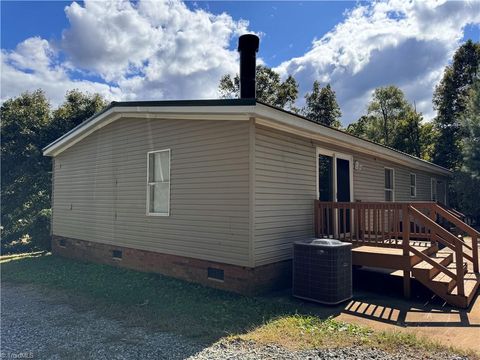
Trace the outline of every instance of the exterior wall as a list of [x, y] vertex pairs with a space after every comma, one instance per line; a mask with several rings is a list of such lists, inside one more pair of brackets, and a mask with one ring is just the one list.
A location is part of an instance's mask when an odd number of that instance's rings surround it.
[[[52, 243], [52, 250], [54, 254], [70, 258], [89, 261], [128, 268], [140, 271], [151, 272], [157, 272], [169, 276], [198, 283], [212, 287], [244, 294], [254, 295], [290, 286], [292, 266], [290, 260], [253, 268], [215, 262], [182, 256], [165, 254], [137, 249], [62, 237], [54, 236]], [[208, 267], [223, 271], [224, 277], [223, 281], [208, 278]], [[122, 259], [116, 259], [112, 257], [113, 250], [122, 251]], [[59, 241], [63, 242], [62, 247]]]
[[309, 141], [269, 129], [257, 127], [255, 137], [255, 208], [254, 243], [255, 265], [265, 264], [291, 258], [292, 245], [294, 241], [304, 239], [313, 236], [313, 202], [316, 196], [316, 177], [315, 148]]
[[[244, 266], [250, 265], [249, 218], [249, 121], [170, 120], [120, 119], [98, 130], [55, 157], [54, 182], [53, 235], [112, 245]], [[171, 195], [170, 216], [146, 216], [147, 151], [171, 148]]]
[[[316, 151], [317, 147], [336, 151], [353, 156], [353, 160], [359, 162], [361, 169], [353, 171], [353, 200], [357, 201], [384, 202], [384, 166], [394, 168], [395, 201], [431, 201], [431, 174], [385, 161], [350, 150], [311, 140], [257, 125], [255, 137], [255, 190], [254, 257], [256, 266], [292, 258], [292, 242], [314, 236], [313, 225], [313, 200], [317, 197]], [[417, 194], [415, 198], [410, 197], [410, 172], [417, 174]]]
[[[371, 201], [385, 201], [384, 188], [384, 168], [389, 167], [394, 169], [394, 200], [403, 202], [406, 201], [431, 201], [431, 177], [440, 179], [440, 177], [421, 171], [392, 163], [369, 156], [354, 154], [354, 161], [357, 160], [360, 165], [360, 170], [354, 170], [354, 200]], [[410, 197], [410, 173], [416, 174], [417, 182], [417, 188], [416, 197]]]

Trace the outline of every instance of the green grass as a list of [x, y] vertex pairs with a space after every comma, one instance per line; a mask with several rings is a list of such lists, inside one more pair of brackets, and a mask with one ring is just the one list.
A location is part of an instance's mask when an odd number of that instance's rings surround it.
[[145, 314], [149, 325], [169, 331], [177, 331], [189, 337], [197, 337], [207, 341], [214, 340], [229, 334], [244, 332], [259, 325], [272, 318], [301, 311], [301, 306], [292, 308], [291, 304], [267, 299], [242, 296], [182, 281], [151, 273], [145, 273], [104, 265], [75, 261], [53, 256], [32, 257], [21, 258], [2, 263], [2, 281], [21, 283], [34, 283], [45, 288], [58, 289], [72, 294], [81, 306], [91, 299], [99, 307], [111, 314], [121, 314], [126, 317], [143, 319]]
[[258, 343], [276, 343], [293, 349], [356, 345], [374, 346], [392, 350], [405, 346], [427, 352], [444, 351], [462, 353], [462, 351], [447, 348], [441, 345], [410, 334], [394, 332], [375, 332], [370, 329], [338, 321], [332, 318], [338, 313], [338, 308], [322, 307], [295, 300], [288, 296], [246, 297], [150, 273], [144, 273], [112, 266], [81, 262], [48, 255], [27, 255], [0, 259], [3, 281], [20, 284], [32, 284], [48, 292], [57, 291], [65, 296], [72, 305], [88, 310], [94, 307], [107, 316], [128, 320], [132, 326], [146, 326], [165, 331], [174, 332], [207, 343], [226, 337], [254, 341]]
[[314, 316], [304, 315], [287, 315], [270, 321], [254, 330], [232, 338], [264, 344], [276, 343], [291, 349], [304, 349], [330, 347], [361, 346], [375, 347], [389, 351], [402, 351], [406, 348], [418, 352], [429, 354], [454, 353], [467, 356], [473, 359], [478, 359], [478, 355], [471, 351], [445, 346], [437, 342], [410, 333], [394, 331], [374, 331], [366, 327], [339, 321], [332, 318], [320, 319]]

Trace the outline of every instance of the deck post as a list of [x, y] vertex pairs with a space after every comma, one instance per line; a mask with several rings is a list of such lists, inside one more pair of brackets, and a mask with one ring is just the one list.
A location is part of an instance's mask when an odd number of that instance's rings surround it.
[[[435, 222], [437, 221], [437, 216], [434, 203], [429, 207], [429, 216], [432, 221]], [[430, 240], [431, 244], [436, 244], [438, 243], [435, 237], [434, 236], [432, 231], [430, 231], [430, 236], [431, 236]]]
[[402, 204], [402, 244], [404, 261], [403, 278], [403, 292], [405, 298], [410, 298], [411, 294], [411, 289], [410, 254], [409, 248], [410, 236], [410, 223], [409, 204]]
[[473, 264], [473, 269], [475, 273], [479, 273], [479, 264], [478, 245], [478, 237], [476, 236], [472, 236], [472, 256], [474, 261]]

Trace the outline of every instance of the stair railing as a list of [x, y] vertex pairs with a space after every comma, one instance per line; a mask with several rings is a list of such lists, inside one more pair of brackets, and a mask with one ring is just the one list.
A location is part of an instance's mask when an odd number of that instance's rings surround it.
[[447, 268], [442, 265], [435, 262], [425, 254], [424, 254], [408, 244], [409, 250], [441, 271], [456, 281], [458, 295], [463, 296], [465, 295], [464, 282], [464, 258], [472, 262], [475, 260], [470, 256], [464, 252], [463, 247], [468, 247], [465, 243], [452, 234], [416, 208], [412, 205], [408, 205], [408, 213], [414, 220], [419, 222], [429, 229], [434, 236], [436, 240], [454, 251], [455, 255], [456, 274], [455, 274]]
[[472, 251], [472, 258], [473, 268], [474, 272], [479, 273], [479, 263], [478, 244], [478, 240], [480, 237], [480, 232], [479, 232], [461, 220], [457, 217], [451, 214], [448, 210], [436, 203], [432, 203], [432, 208], [435, 213], [454, 225], [461, 230], [466, 234], [471, 237], [472, 241], [472, 246], [470, 247], [462, 240], [464, 246]]

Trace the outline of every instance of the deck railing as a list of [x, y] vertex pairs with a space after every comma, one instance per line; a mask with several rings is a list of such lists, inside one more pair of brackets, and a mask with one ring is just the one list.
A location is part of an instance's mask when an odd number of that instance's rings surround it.
[[[474, 272], [479, 272], [478, 253], [478, 240], [480, 233], [463, 222], [457, 214], [434, 202], [324, 202], [315, 200], [315, 237], [328, 237], [350, 242], [356, 245], [378, 246], [402, 248], [406, 256], [411, 252], [438, 268], [441, 272], [454, 279], [458, 285], [458, 295], [463, 294], [464, 264], [466, 260], [472, 262]], [[424, 253], [414, 247], [415, 242], [425, 242], [440, 243], [454, 251], [456, 266], [455, 272], [434, 261]], [[472, 247], [436, 222], [440, 219], [453, 225], [472, 238]], [[471, 255], [465, 250], [471, 250]]]

